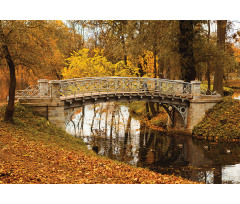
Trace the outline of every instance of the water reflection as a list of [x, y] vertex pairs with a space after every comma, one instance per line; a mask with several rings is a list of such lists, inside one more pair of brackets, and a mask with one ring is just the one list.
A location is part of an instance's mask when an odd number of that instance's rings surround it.
[[237, 144], [216, 144], [211, 142], [201, 141], [188, 136], [178, 135], [166, 135], [162, 133], [154, 131], [141, 124], [138, 120], [133, 118], [129, 112], [129, 107], [122, 105], [118, 105], [115, 103], [106, 103], [95, 106], [91, 105], [75, 110], [75, 114], [71, 118], [67, 126], [67, 131], [74, 135], [81, 137], [90, 149], [94, 149], [98, 154], [136, 166], [141, 167], [147, 167], [151, 170], [165, 174], [173, 174], [187, 178], [194, 181], [198, 181], [206, 183], [240, 183], [240, 161], [239, 157], [240, 153], [240, 149]]
[[233, 99], [237, 99], [240, 100], [240, 89], [236, 89], [238, 90], [235, 90], [233, 96], [232, 97]]

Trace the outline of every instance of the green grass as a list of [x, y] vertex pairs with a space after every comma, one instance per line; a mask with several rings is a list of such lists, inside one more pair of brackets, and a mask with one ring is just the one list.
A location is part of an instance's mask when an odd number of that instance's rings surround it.
[[[6, 106], [0, 107], [0, 127], [3, 125], [7, 125], [13, 129], [19, 130], [19, 137], [23, 136], [28, 137], [28, 139], [36, 141], [40, 141], [47, 145], [51, 145], [56, 146], [70, 150], [81, 150], [87, 152], [85, 153], [90, 153], [86, 146], [80, 138], [74, 137], [67, 133], [63, 129], [59, 128], [54, 125], [50, 124], [46, 119], [33, 113], [31, 108], [22, 106], [22, 105], [18, 103], [15, 105], [14, 118], [14, 124], [3, 122], [4, 111]], [[22, 133], [28, 133], [27, 134]]]

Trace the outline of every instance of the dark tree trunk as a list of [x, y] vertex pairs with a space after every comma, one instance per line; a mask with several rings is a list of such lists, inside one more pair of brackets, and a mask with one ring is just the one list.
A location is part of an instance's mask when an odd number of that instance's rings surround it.
[[125, 43], [124, 36], [121, 36], [121, 39], [123, 47], [124, 59], [124, 63], [127, 67], [127, 55]]
[[124, 63], [127, 67], [127, 54], [125, 41], [123, 31], [124, 29], [123, 28], [124, 24], [123, 26], [124, 21], [120, 23], [120, 37], [123, 48], [123, 53]]
[[[143, 69], [143, 66], [139, 61], [138, 65], [140, 76], [141, 77], [143, 77], [145, 73]], [[143, 65], [144, 64], [146, 63], [145, 59], [145, 55], [143, 53], [142, 57], [143, 61]]]
[[138, 63], [138, 65], [140, 77], [143, 77], [144, 73], [143, 68], [141, 64], [142, 63]]
[[[214, 84], [213, 90], [217, 92], [223, 96], [223, 70], [224, 66], [222, 61], [220, 60], [218, 60], [215, 67]], [[226, 30], [227, 20], [218, 20], [217, 23], [217, 44], [218, 48], [224, 52], [225, 50], [225, 42]]]
[[2, 23], [0, 20], [0, 41], [2, 45], [2, 51], [5, 58], [7, 62], [10, 72], [10, 77], [9, 94], [9, 98], [5, 113], [4, 121], [6, 121], [13, 122], [14, 106], [15, 95], [16, 83], [15, 68], [14, 63], [10, 54], [4, 33], [3, 32]]
[[219, 164], [219, 166], [215, 167], [214, 174], [214, 182], [213, 180], [214, 184], [222, 184], [222, 168]]
[[179, 46], [179, 51], [181, 58], [180, 62], [181, 64], [181, 79], [186, 81], [189, 82], [192, 80], [195, 80], [196, 76], [196, 74], [195, 63], [193, 53], [193, 42], [194, 34], [193, 25], [193, 21], [189, 20], [180, 20], [180, 24], [179, 22], [180, 27]]
[[146, 102], [146, 109], [148, 120], [152, 119], [151, 118], [149, 108], [149, 104], [150, 103]]
[[162, 58], [159, 58], [158, 62], [159, 66], [158, 70], [159, 68], [159, 78], [164, 78], [163, 71], [164, 73], [164, 57], [160, 57]]
[[157, 53], [155, 49], [153, 53], [154, 55], [154, 78], [157, 78], [157, 61], [156, 56], [157, 58]]
[[157, 112], [154, 105], [156, 103], [152, 102], [149, 102], [149, 106], [153, 117], [157, 116]]
[[211, 90], [211, 86], [210, 73], [210, 63], [208, 60], [207, 65], [207, 69], [206, 76], [208, 84], [208, 90]]
[[[211, 84], [210, 79], [210, 56], [208, 56], [207, 67], [206, 77], [208, 82], [208, 90], [212, 89], [210, 88]], [[208, 34], [207, 39], [209, 44], [210, 38], [210, 20], [208, 20]]]

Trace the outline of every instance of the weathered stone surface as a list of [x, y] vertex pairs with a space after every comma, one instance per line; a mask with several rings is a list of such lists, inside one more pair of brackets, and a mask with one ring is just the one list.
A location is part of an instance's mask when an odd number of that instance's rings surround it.
[[223, 99], [219, 96], [204, 96], [203, 99], [198, 97], [194, 99], [189, 100], [190, 104], [190, 105], [188, 108], [187, 121], [187, 125], [185, 129], [184, 127], [183, 118], [177, 110], [175, 110], [174, 115], [174, 123], [173, 127], [168, 128], [176, 132], [181, 132], [189, 134], [192, 134], [192, 131], [194, 127], [195, 126], [202, 121], [206, 114], [208, 110], [212, 108]]
[[60, 81], [56, 80], [53, 80], [49, 81], [49, 83], [51, 88], [50, 89], [50, 97], [53, 99], [59, 99], [60, 97]]
[[21, 100], [22, 105], [31, 106], [34, 112], [36, 112], [40, 115], [44, 117], [49, 120], [49, 122], [58, 126], [64, 129], [65, 129], [65, 125], [64, 108], [64, 102], [63, 102], [58, 99], [54, 100], [55, 99], [23, 99], [25, 100]]
[[39, 81], [38, 79], [39, 92], [39, 96], [42, 96], [40, 97], [44, 96], [48, 96], [49, 89], [48, 84], [48, 80], [46, 79], [40, 79]]

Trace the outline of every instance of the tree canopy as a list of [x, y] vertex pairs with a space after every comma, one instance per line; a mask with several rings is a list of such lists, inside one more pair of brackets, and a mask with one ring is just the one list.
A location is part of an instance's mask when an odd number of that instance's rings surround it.
[[[11, 99], [10, 101], [14, 99], [14, 92], [20, 81], [25, 81], [26, 84], [33, 84], [40, 78], [55, 79], [96, 76], [128, 76], [149, 77], [173, 79], [181, 79], [185, 81], [198, 80], [204, 80], [208, 81], [209, 86], [214, 83], [214, 89], [222, 95], [223, 80], [228, 80], [228, 73], [239, 71], [239, 49], [238, 44], [240, 31], [235, 32], [230, 35], [227, 35], [231, 29], [231, 21], [209, 21], [147, 20], [86, 20], [56, 21], [24, 20], [14, 21], [2, 20], [0, 27], [1, 40], [0, 59], [1, 79], [6, 77], [6, 72], [10, 77], [10, 86], [12, 83]], [[212, 25], [218, 25], [217, 31], [212, 30]]]

